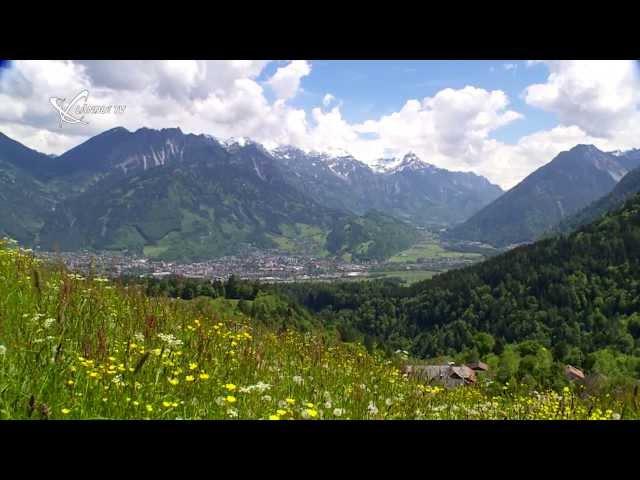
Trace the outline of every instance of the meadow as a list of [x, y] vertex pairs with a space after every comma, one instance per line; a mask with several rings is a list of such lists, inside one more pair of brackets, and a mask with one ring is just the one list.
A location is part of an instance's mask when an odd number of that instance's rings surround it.
[[262, 419], [266, 420], [317, 419], [611, 419], [639, 417], [631, 401], [611, 395], [585, 397], [568, 387], [561, 391], [532, 392], [518, 385], [499, 385], [488, 377], [475, 386], [449, 390], [425, 384], [401, 374], [402, 358], [388, 358], [379, 352], [370, 353], [359, 343], [342, 343], [321, 331], [272, 330], [241, 313], [233, 303], [221, 303], [203, 297], [192, 301], [146, 297], [139, 287], [119, 285], [92, 275], [84, 277], [66, 270], [62, 265], [45, 265], [28, 251], [0, 243], [0, 419]]

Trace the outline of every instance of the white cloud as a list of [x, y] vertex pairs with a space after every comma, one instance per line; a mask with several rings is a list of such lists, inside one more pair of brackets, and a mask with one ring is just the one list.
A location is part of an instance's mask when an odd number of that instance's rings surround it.
[[268, 82], [268, 83], [280, 99], [288, 99], [294, 97], [298, 91], [300, 86], [300, 82], [303, 77], [309, 75], [311, 71], [311, 67], [307, 61], [299, 60], [291, 62], [284, 67], [280, 67]]
[[503, 63], [503, 68], [508, 71], [513, 71], [517, 70], [518, 66], [517, 64], [513, 63], [505, 63], [504, 65]]
[[545, 62], [548, 66], [550, 73], [545, 83], [531, 85], [524, 91], [524, 98], [528, 104], [555, 113], [562, 124], [578, 126], [590, 135], [609, 139], [629, 135], [630, 128], [634, 134], [640, 133], [639, 113], [640, 101], [640, 81], [637, 64], [633, 61], [606, 61], [559, 61]]
[[325, 107], [327, 107], [333, 102], [336, 100], [335, 95], [334, 97], [331, 93], [327, 93], [323, 98], [322, 102]]
[[[494, 139], [494, 131], [524, 117], [513, 109], [505, 92], [469, 86], [459, 89], [445, 88], [424, 99], [409, 99], [395, 112], [358, 123], [351, 123], [343, 117], [342, 104], [330, 93], [325, 93], [320, 105], [307, 111], [292, 106], [287, 102], [299, 92], [301, 79], [312, 72], [312, 64], [304, 61], [289, 61], [264, 82], [261, 78], [268, 61], [17, 61], [0, 75], [0, 131], [31, 147], [47, 153], [59, 153], [102, 131], [118, 126], [134, 130], [141, 127], [160, 128], [179, 126], [185, 132], [210, 134], [220, 138], [245, 136], [270, 145], [290, 144], [309, 150], [347, 150], [361, 160], [372, 161], [384, 156], [400, 156], [411, 150], [427, 161], [443, 168], [477, 172], [507, 189], [561, 152], [579, 143], [593, 143], [600, 148], [612, 150], [639, 146], [638, 87], [637, 68], [630, 62], [546, 62], [550, 71], [547, 82], [526, 88], [523, 97], [530, 105], [556, 113], [560, 121], [559, 126], [522, 137], [515, 144], [507, 144]], [[71, 98], [82, 89], [90, 90], [90, 104], [126, 104], [125, 115], [93, 115], [88, 126], [59, 125], [59, 117], [48, 102], [50, 96]], [[277, 98], [270, 102], [264, 88], [273, 89]]]

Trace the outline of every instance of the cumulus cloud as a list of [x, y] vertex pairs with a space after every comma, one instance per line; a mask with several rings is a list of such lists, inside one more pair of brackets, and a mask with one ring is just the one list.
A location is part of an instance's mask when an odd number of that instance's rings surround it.
[[[48, 153], [61, 153], [91, 136], [118, 125], [133, 130], [145, 126], [152, 128], [180, 127], [185, 132], [210, 134], [217, 137], [246, 136], [270, 146], [291, 144], [307, 150], [330, 151], [347, 151], [366, 162], [413, 151], [426, 161], [449, 170], [473, 171], [508, 189], [558, 154], [578, 143], [590, 143], [607, 150], [638, 147], [638, 82], [636, 65], [629, 62], [545, 62], [550, 71], [546, 82], [528, 87], [522, 94], [527, 104], [556, 113], [561, 123], [554, 128], [529, 134], [510, 144], [496, 140], [494, 134], [499, 129], [522, 119], [523, 115], [512, 108], [506, 92], [469, 86], [457, 89], [445, 88], [426, 98], [406, 100], [395, 112], [357, 123], [350, 122], [343, 117], [342, 104], [330, 93], [326, 93], [317, 107], [306, 110], [292, 106], [289, 102], [300, 90], [303, 78], [311, 74], [312, 64], [305, 61], [292, 61], [280, 66], [270, 78], [264, 79], [266, 61], [18, 61], [0, 72], [0, 131], [35, 149]], [[126, 112], [122, 115], [92, 115], [88, 125], [59, 125], [59, 117], [47, 100], [52, 96], [71, 98], [84, 88], [90, 91], [90, 104], [125, 104]], [[277, 98], [270, 100], [264, 89], [271, 89]]]
[[280, 99], [288, 99], [294, 97], [298, 91], [300, 86], [300, 82], [303, 77], [309, 75], [311, 71], [311, 67], [307, 61], [298, 60], [291, 62], [287, 65], [278, 69], [268, 83]]
[[523, 94], [527, 104], [555, 113], [563, 125], [576, 125], [592, 136], [606, 138], [625, 135], [630, 127], [635, 130], [640, 118], [638, 114], [640, 103], [640, 81], [637, 64], [633, 61], [556, 61], [546, 62], [550, 72], [546, 82], [529, 86]]
[[330, 93], [327, 93], [323, 98], [322, 102], [325, 107], [327, 107], [337, 99]]

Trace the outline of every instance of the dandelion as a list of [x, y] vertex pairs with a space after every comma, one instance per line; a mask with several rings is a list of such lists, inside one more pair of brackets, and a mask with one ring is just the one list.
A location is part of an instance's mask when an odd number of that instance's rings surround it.
[[162, 404], [165, 408], [170, 408], [172, 407], [172, 403], [167, 401], [163, 401]]
[[294, 405], [296, 403], [295, 399], [291, 398], [286, 398], [286, 403], [290, 405]]
[[153, 408], [152, 405], [148, 404], [147, 403], [146, 407], [145, 407], [147, 412], [153, 412]]
[[201, 380], [205, 380], [209, 379], [209, 375], [206, 373], [201, 373], [199, 376], [199, 377]]
[[185, 378], [186, 381], [189, 382], [193, 382], [195, 379], [195, 377], [191, 375], [187, 375]]
[[194, 370], [197, 369], [198, 365], [197, 363], [193, 362], [189, 364], [189, 368], [190, 370]]
[[287, 414], [286, 410], [279, 409], [276, 411], [277, 415], [281, 417], [286, 415]]
[[62, 407], [61, 412], [64, 415], [68, 415], [71, 411], [71, 410], [67, 408], [63, 408]]
[[229, 391], [231, 392], [236, 390], [236, 385], [231, 383], [226, 383], [224, 387]]
[[280, 417], [277, 415], [270, 415], [269, 418], [269, 420], [280, 420]]
[[67, 385], [71, 385], [70, 386], [74, 385], [75, 382], [72, 380], [68, 380], [67, 383]]
[[226, 402], [227, 402], [232, 404], [236, 402], [237, 400], [235, 396], [229, 395], [225, 397]]

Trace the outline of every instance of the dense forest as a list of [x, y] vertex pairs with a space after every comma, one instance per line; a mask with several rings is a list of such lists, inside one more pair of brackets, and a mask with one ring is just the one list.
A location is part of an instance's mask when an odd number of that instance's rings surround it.
[[[363, 341], [368, 348], [380, 347], [390, 353], [401, 348], [417, 358], [449, 357], [461, 361], [481, 359], [489, 363], [500, 381], [515, 379], [536, 384], [549, 384], [559, 381], [562, 365], [569, 364], [612, 378], [631, 379], [640, 377], [640, 199], [639, 194], [618, 210], [568, 236], [560, 236], [515, 249], [478, 265], [445, 273], [408, 287], [389, 281], [265, 285], [231, 279], [227, 282], [195, 288], [185, 279], [181, 290], [149, 280], [149, 293], [164, 293], [185, 298], [198, 295], [221, 296], [254, 302], [263, 296], [272, 305], [280, 305], [284, 311], [275, 307], [268, 311], [276, 317], [287, 310], [290, 323], [311, 326], [317, 321], [324, 328], [336, 332], [345, 341]], [[304, 310], [314, 313], [312, 319]]]

